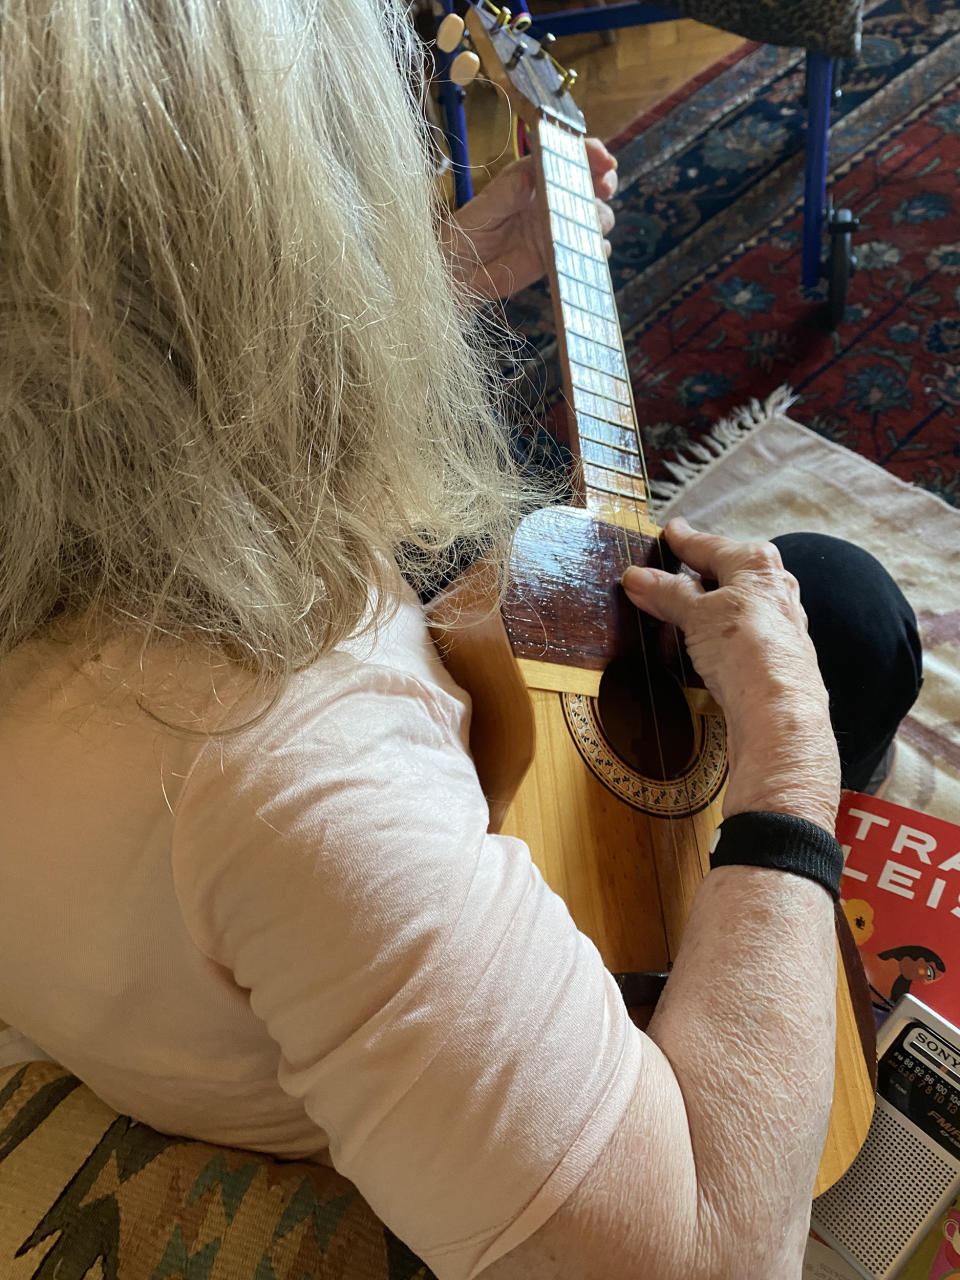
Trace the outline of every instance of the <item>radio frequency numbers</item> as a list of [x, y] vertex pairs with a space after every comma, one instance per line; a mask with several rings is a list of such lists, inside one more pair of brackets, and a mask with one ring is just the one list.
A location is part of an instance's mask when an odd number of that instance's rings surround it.
[[955, 1115], [960, 1111], [960, 1097], [956, 1092], [952, 1092], [944, 1082], [930, 1069], [916, 1059], [914, 1055], [906, 1053], [898, 1046], [891, 1055], [899, 1069], [899, 1073], [912, 1087], [915, 1092], [922, 1092], [931, 1097], [935, 1095], [938, 1103], [944, 1104], [948, 1114]]

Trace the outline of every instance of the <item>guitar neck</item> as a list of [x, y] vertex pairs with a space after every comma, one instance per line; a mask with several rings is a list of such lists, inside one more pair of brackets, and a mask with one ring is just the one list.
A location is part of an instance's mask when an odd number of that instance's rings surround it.
[[638, 425], [612, 284], [596, 210], [591, 173], [583, 135], [542, 115], [532, 138], [553, 255], [550, 271], [559, 356], [568, 415], [570, 446], [578, 465], [574, 481], [580, 503], [597, 517], [621, 523], [650, 520]]

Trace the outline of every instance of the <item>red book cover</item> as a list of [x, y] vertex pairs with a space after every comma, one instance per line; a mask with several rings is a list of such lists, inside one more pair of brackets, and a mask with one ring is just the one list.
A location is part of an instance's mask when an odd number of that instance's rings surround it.
[[960, 826], [877, 798], [853, 792], [843, 792], [836, 829], [846, 859], [841, 888], [843, 906], [861, 954], [875, 1007], [888, 1010], [902, 994], [909, 993], [960, 1027]]

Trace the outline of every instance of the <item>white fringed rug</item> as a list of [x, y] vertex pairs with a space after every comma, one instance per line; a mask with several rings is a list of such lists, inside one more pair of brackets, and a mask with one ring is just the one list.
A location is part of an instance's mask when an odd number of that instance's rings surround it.
[[657, 506], [658, 523], [681, 513], [696, 527], [742, 538], [767, 538], [793, 531], [815, 531], [849, 539], [873, 553], [891, 573], [916, 611], [924, 650], [924, 685], [917, 704], [901, 728], [896, 764], [884, 798], [960, 824], [960, 512], [928, 492], [902, 482], [860, 456], [813, 433], [786, 416], [789, 398], [780, 392], [763, 407], [756, 405], [717, 428], [715, 449], [674, 468], [677, 482], [668, 501]]

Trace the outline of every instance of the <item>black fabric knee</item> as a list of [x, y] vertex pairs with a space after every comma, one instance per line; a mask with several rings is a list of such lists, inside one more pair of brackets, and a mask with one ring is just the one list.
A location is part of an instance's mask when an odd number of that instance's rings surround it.
[[844, 787], [861, 791], [877, 767], [902, 720], [916, 698], [922, 683], [922, 654], [914, 612], [894, 581], [875, 557], [850, 542], [817, 533], [796, 533], [774, 538], [786, 568], [797, 578], [821, 672], [830, 696], [831, 716], [839, 747]]

